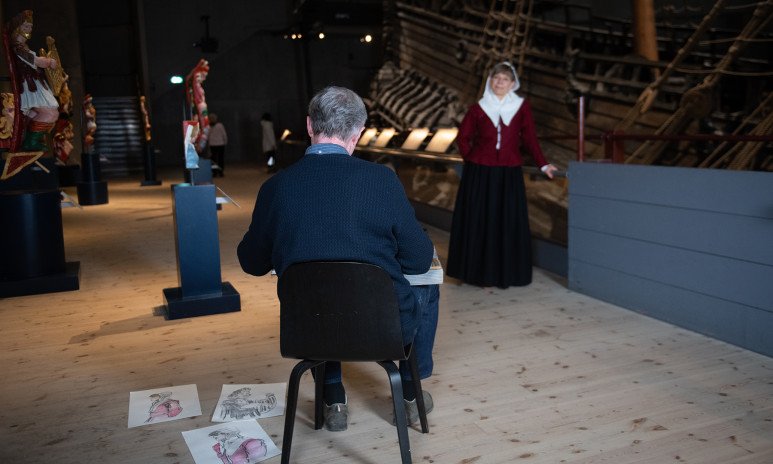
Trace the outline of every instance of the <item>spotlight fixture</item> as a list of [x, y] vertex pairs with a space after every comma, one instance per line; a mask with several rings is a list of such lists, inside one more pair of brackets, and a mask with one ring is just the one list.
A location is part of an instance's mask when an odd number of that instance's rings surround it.
[[175, 75], [173, 76], [171, 76], [170, 81], [172, 84], [180, 84], [183, 82], [183, 78], [181, 76]]
[[201, 38], [199, 42], [193, 43], [194, 48], [200, 47], [204, 53], [216, 53], [218, 48], [218, 41], [216, 38], [210, 37], [209, 32], [209, 23], [210, 15], [205, 15], [201, 17], [201, 21], [205, 22], [205, 35]]

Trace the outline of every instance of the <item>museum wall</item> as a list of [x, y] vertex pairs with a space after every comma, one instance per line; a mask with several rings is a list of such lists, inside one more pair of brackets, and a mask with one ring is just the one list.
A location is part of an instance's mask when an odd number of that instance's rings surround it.
[[[293, 31], [310, 27], [313, 20], [307, 17], [299, 18], [292, 8], [295, 2], [288, 0], [255, 1], [245, 0], [230, 0], [226, 9], [213, 2], [143, 2], [147, 52], [148, 88], [152, 107], [154, 146], [161, 151], [158, 164], [172, 164], [182, 157], [182, 145], [179, 138], [183, 96], [183, 88], [170, 84], [169, 79], [173, 74], [185, 76], [201, 58], [208, 60], [211, 70], [204, 85], [209, 111], [218, 114], [229, 134], [228, 160], [253, 160], [261, 157], [260, 119], [263, 113], [271, 112], [277, 133], [289, 128], [299, 138], [305, 138], [306, 105], [312, 94], [323, 86], [333, 84], [351, 87], [363, 95], [367, 94], [370, 79], [380, 65], [380, 55], [377, 43], [365, 48], [359, 40], [360, 26], [337, 24], [337, 30], [329, 27], [326, 40], [319, 40], [306, 34], [303, 40], [292, 40], [284, 37]], [[204, 15], [209, 15], [209, 36], [218, 40], [217, 52], [209, 52], [192, 45], [205, 37]]]
[[770, 284], [773, 280], [773, 248], [769, 245], [773, 232], [773, 188], [769, 173], [742, 171], [574, 162], [569, 167], [569, 289], [769, 356], [773, 356], [773, 339], [769, 334], [773, 323]]
[[[158, 166], [182, 165], [181, 122], [183, 118], [184, 88], [169, 81], [174, 74], [185, 77], [201, 58], [208, 60], [211, 70], [204, 85], [209, 111], [217, 114], [228, 130], [229, 142], [227, 156], [230, 161], [258, 159], [261, 153], [260, 117], [266, 112], [272, 113], [277, 133], [287, 128], [302, 138], [305, 131], [305, 107], [312, 93], [327, 84], [346, 85], [365, 95], [371, 78], [380, 65], [379, 32], [374, 30], [374, 42], [366, 45], [358, 40], [366, 28], [358, 25], [362, 17], [338, 13], [338, 8], [348, 8], [348, 2], [328, 2], [324, 11], [295, 11], [293, 0], [164, 1], [128, 0], [62, 2], [53, 0], [5, 1], [1, 2], [4, 20], [26, 8], [35, 10], [35, 28], [31, 45], [36, 51], [44, 43], [45, 35], [53, 35], [57, 41], [64, 66], [70, 75], [75, 100], [78, 104], [85, 93], [101, 97], [146, 95]], [[290, 31], [322, 26], [328, 20], [327, 38], [321, 41], [307, 34], [303, 40], [285, 39]], [[201, 45], [208, 34], [208, 38], [218, 40], [216, 49], [205, 49]], [[79, 126], [80, 115], [73, 118]], [[80, 141], [74, 150], [80, 153]]]
[[[283, 40], [283, 32], [289, 23], [285, 1], [266, 2], [230, 1], [228, 9], [219, 8], [216, 2], [144, 2], [145, 39], [147, 49], [148, 89], [152, 115], [154, 146], [161, 152], [157, 162], [162, 165], [174, 164], [182, 159], [181, 124], [183, 118], [184, 86], [170, 83], [170, 77], [174, 75], [185, 77], [201, 59], [207, 60], [211, 69], [204, 86], [209, 111], [217, 114], [227, 130], [229, 137], [228, 159], [247, 159], [260, 153], [259, 137], [260, 117], [265, 112], [271, 112], [278, 128], [300, 118], [298, 93], [299, 87], [298, 70], [293, 41]], [[206, 51], [194, 43], [201, 43], [206, 34], [206, 24], [201, 18], [209, 14], [209, 37], [217, 40], [217, 51]]]

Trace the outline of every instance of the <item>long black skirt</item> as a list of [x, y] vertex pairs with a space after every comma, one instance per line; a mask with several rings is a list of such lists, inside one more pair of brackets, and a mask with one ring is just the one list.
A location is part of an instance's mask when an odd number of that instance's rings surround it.
[[487, 166], [466, 162], [460, 184], [454, 209], [446, 270], [447, 275], [474, 285], [506, 288], [510, 286], [521, 286], [530, 284], [532, 279], [532, 268], [530, 232], [524, 182], [521, 167]]

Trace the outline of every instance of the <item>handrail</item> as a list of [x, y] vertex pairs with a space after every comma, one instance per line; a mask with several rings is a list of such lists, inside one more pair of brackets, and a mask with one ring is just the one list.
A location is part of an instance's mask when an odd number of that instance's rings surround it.
[[[620, 152], [622, 148], [619, 144], [627, 140], [703, 141], [738, 142], [773, 142], [773, 135], [718, 135], [714, 134], [672, 135], [648, 134], [629, 134], [619, 131], [611, 131], [598, 134], [580, 134], [576, 135], [552, 134], [537, 137], [541, 140], [578, 140], [602, 140], [605, 145], [606, 158], [593, 159], [594, 162], [602, 161], [616, 163], [620, 163], [624, 154]], [[463, 164], [465, 160], [458, 154], [449, 154], [397, 148], [362, 146], [356, 146], [355, 151], [398, 157], [411, 158], [454, 164]], [[523, 171], [531, 175], [545, 175], [538, 168], [530, 166], [523, 166]], [[554, 173], [554, 177], [568, 178], [567, 171], [558, 170]], [[307, 144], [307, 141], [288, 139], [284, 143], [295, 144]], [[578, 161], [585, 161], [584, 154], [578, 147], [578, 153], [583, 155]]]
[[[421, 159], [447, 163], [458, 164], [464, 163], [463, 158], [457, 154], [446, 154], [412, 150], [407, 150], [396, 148], [366, 147], [356, 147], [354, 152], [361, 151], [392, 156]], [[532, 175], [537, 175], [547, 177], [540, 169], [532, 166], [522, 166], [522, 170], [526, 173]], [[554, 177], [558, 177], [567, 178], [566, 171], [559, 170], [554, 172]]]
[[[356, 146], [354, 152], [365, 152], [390, 156], [421, 159], [426, 160], [454, 164], [461, 164], [465, 161], [459, 154], [448, 154], [414, 150], [407, 150], [399, 148], [373, 147], [365, 146]], [[547, 177], [540, 169], [532, 166], [523, 166], [522, 168], [525, 173], [532, 175]], [[295, 145], [306, 145], [307, 141], [291, 139], [286, 139], [284, 143]], [[567, 178], [567, 172], [565, 171], [559, 170], [554, 172], [554, 177], [558, 177]]]

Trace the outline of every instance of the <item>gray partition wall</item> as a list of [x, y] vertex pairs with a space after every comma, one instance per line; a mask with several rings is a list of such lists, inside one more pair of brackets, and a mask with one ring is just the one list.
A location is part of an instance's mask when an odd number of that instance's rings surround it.
[[569, 251], [568, 277], [570, 289], [769, 356], [773, 356], [773, 173], [666, 167], [581, 163], [571, 163], [569, 169]]

